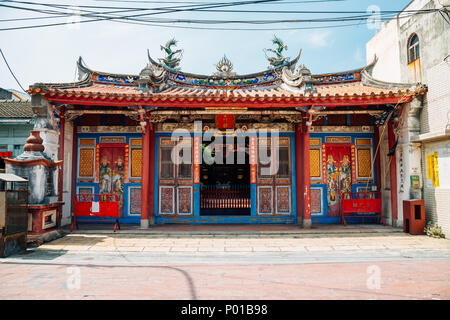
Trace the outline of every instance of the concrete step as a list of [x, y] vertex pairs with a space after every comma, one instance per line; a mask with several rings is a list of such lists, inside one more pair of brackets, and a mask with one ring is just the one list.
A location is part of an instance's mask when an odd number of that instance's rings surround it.
[[[339, 235], [343, 236], [348, 235], [375, 235], [379, 236], [383, 235], [404, 233], [401, 228], [386, 227], [375, 225], [358, 225], [343, 227], [345, 226], [315, 226], [309, 229], [305, 229], [297, 226], [275, 225], [268, 226], [260, 225], [256, 226], [240, 225], [216, 226], [218, 225], [187, 225], [183, 226], [177, 225], [168, 225], [156, 226], [148, 228], [141, 228], [138, 226], [122, 225], [121, 230], [113, 231], [113, 226], [108, 225], [80, 224], [80, 229], [72, 231], [75, 234], [103, 234], [138, 235], [161, 236], [179, 237], [192, 236], [267, 236], [271, 237], [278, 236], [285, 236], [295, 237], [328, 235], [332, 236]], [[69, 234], [71, 230], [65, 229]]]

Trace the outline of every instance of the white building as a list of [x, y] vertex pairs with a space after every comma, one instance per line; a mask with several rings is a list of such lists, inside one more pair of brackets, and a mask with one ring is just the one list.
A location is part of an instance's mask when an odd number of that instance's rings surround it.
[[[450, 237], [450, 0], [412, 0], [397, 17], [383, 25], [381, 29], [367, 44], [367, 62], [378, 60], [372, 72], [374, 78], [389, 82], [423, 83], [429, 89], [422, 101], [408, 105], [398, 117], [398, 127], [396, 133], [398, 144], [396, 149], [398, 222], [393, 221], [393, 225], [402, 223], [402, 201], [409, 199], [424, 199], [427, 220], [440, 225], [446, 235]], [[381, 161], [384, 199], [390, 199], [389, 162], [387, 142], [381, 145]], [[384, 201], [387, 218], [392, 218], [390, 201]], [[420, 184], [417, 189], [411, 186], [411, 179], [419, 177]], [[432, 10], [436, 12], [418, 13], [415, 10]], [[387, 141], [386, 133], [382, 139]]]

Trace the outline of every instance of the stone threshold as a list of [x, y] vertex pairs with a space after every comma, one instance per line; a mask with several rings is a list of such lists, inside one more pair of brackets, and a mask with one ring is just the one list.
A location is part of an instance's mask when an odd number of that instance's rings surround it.
[[277, 235], [281, 236], [324, 235], [353, 235], [362, 234], [367, 235], [374, 234], [378, 235], [383, 234], [403, 233], [403, 228], [385, 227], [376, 225], [352, 226], [345, 227], [340, 225], [332, 226], [316, 226], [309, 229], [305, 229], [297, 226], [273, 225], [269, 227], [265, 226], [231, 225], [226, 226], [208, 225], [160, 225], [147, 228], [140, 228], [139, 226], [121, 225], [121, 229], [114, 232], [112, 226], [98, 225], [80, 225], [80, 229], [72, 232], [65, 230], [68, 234], [106, 234], [129, 235], [177, 236], [230, 236], [234, 235], [243, 236], [247, 235], [260, 236], [272, 236]]

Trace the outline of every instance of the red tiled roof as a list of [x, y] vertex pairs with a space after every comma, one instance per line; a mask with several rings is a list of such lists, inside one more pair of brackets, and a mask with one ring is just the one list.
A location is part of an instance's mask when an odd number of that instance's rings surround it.
[[37, 93], [53, 95], [78, 96], [91, 97], [98, 95], [128, 95], [134, 97], [163, 97], [161, 96], [193, 97], [253, 97], [257, 96], [262, 97], [267, 96], [271, 97], [294, 96], [327, 96], [364, 95], [391, 95], [408, 93], [413, 96], [415, 92], [408, 90], [390, 90], [366, 86], [358, 82], [349, 84], [322, 86], [316, 86], [317, 93], [304, 95], [295, 93], [281, 88], [250, 89], [236, 89], [232, 90], [220, 89], [190, 88], [185, 88], [179, 87], [173, 88], [169, 88], [157, 93], [152, 93], [140, 90], [138, 88], [130, 86], [116, 86], [100, 84], [93, 84], [93, 86], [73, 88], [56, 88], [44, 89], [32, 93]]

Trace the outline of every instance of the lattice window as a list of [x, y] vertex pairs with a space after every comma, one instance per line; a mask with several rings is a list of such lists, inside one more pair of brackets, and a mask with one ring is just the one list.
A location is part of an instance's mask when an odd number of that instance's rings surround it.
[[313, 178], [320, 178], [321, 176], [321, 172], [322, 168], [321, 167], [320, 156], [321, 150], [319, 149], [311, 149], [310, 152], [310, 176]]
[[372, 177], [372, 169], [371, 154], [371, 150], [369, 149], [358, 149], [357, 152], [357, 159], [358, 177], [364, 178], [368, 178]]
[[131, 151], [131, 177], [141, 177], [142, 167], [142, 149], [138, 148], [132, 148]]
[[79, 151], [79, 177], [93, 177], [94, 175], [94, 149], [92, 148], [81, 148]]

